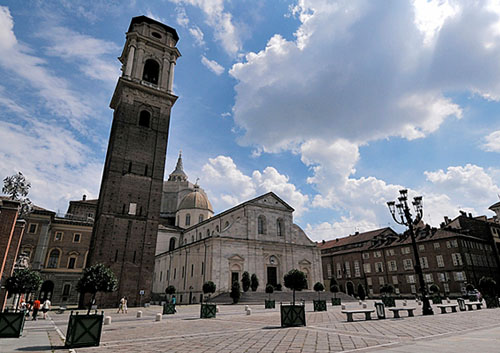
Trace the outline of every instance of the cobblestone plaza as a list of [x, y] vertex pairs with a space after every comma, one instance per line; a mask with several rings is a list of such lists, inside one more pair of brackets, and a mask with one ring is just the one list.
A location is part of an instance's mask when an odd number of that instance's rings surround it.
[[[348, 323], [340, 307], [328, 307], [328, 312], [312, 312], [312, 305], [306, 304], [307, 327], [281, 328], [279, 308], [265, 310], [262, 305], [250, 305], [253, 314], [246, 315], [244, 305], [221, 305], [216, 319], [199, 319], [199, 305], [179, 306], [177, 315], [163, 315], [161, 322], [155, 322], [155, 315], [162, 311], [158, 305], [142, 309], [142, 318], [136, 318], [138, 309], [132, 309], [126, 314], [116, 314], [116, 310], [106, 310], [104, 315], [112, 317], [112, 324], [104, 326], [100, 346], [92, 348], [78, 348], [77, 352], [335, 352], [342, 351], [413, 352], [430, 351], [451, 352], [499, 352], [500, 336], [499, 309], [486, 309], [444, 314], [439, 314], [438, 308], [433, 308], [436, 314], [432, 316], [421, 316], [421, 308], [417, 304], [416, 316], [392, 319], [364, 321], [361, 316], [355, 318], [355, 322]], [[23, 337], [19, 339], [5, 339], [0, 341], [0, 352], [33, 351], [64, 351], [62, 336], [66, 331], [69, 313], [59, 314], [51, 313], [50, 320], [27, 321]], [[348, 308], [356, 308], [358, 303], [349, 303]], [[367, 301], [368, 307], [373, 307], [373, 302]], [[393, 315], [386, 311], [388, 317]]]

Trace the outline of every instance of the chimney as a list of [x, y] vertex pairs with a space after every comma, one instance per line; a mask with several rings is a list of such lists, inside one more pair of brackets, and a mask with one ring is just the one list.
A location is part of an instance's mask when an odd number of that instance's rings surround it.
[[449, 224], [450, 220], [449, 220], [448, 216], [444, 216], [444, 223], [445, 225]]
[[325, 240], [322, 240], [322, 244], [325, 244]]
[[338, 240], [340, 239], [336, 238], [336, 242], [340, 241]]
[[83, 195], [82, 200], [85, 201], [87, 196], [84, 194]]
[[359, 231], [356, 231], [354, 235], [359, 235]]
[[473, 218], [472, 215], [472, 213], [470, 213], [468, 214], [469, 218]]

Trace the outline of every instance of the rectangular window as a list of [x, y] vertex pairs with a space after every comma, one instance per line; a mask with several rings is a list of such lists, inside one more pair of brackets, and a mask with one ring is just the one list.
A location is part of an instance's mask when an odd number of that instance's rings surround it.
[[433, 242], [434, 249], [439, 249], [440, 247], [440, 243], [439, 242], [435, 242], [434, 244]]
[[403, 266], [404, 270], [412, 270], [413, 268], [413, 266], [412, 259], [403, 259]]
[[450, 241], [446, 241], [446, 244], [447, 248], [451, 248], [451, 244]]
[[442, 267], [446, 266], [444, 264], [444, 260], [442, 255], [437, 255], [436, 257], [437, 265], [438, 267]]
[[395, 254], [395, 253], [394, 249], [390, 249], [386, 250], [386, 255], [389, 256], [394, 256]]
[[194, 271], [194, 264], [192, 264], [191, 271], [191, 277], [193, 277]]
[[398, 283], [398, 276], [392, 276], [392, 281], [394, 285], [397, 285]]
[[425, 282], [428, 283], [433, 283], [433, 278], [432, 273], [428, 274], [425, 274]]
[[355, 277], [361, 277], [360, 266], [358, 261], [354, 261], [354, 265]]
[[174, 268], [174, 273], [173, 278], [175, 281], [176, 277], [176, 268]]
[[421, 268], [424, 269], [429, 268], [429, 266], [428, 262], [427, 257], [422, 257], [420, 258]]
[[169, 277], [170, 273], [169, 271], [171, 271], [167, 269], [166, 280], [169, 281], [170, 279], [170, 275]]
[[70, 257], [68, 263], [68, 269], [73, 269], [75, 268], [76, 258], [74, 257]]
[[455, 266], [459, 266], [463, 265], [462, 258], [460, 253], [452, 253], [452, 257], [453, 265]]
[[367, 273], [371, 273], [371, 264], [369, 263], [365, 263], [363, 264], [364, 272]]
[[370, 255], [369, 257], [369, 253], [365, 252], [366, 253], [362, 253], [362, 258], [365, 259], [369, 259]]
[[465, 281], [466, 279], [464, 272], [454, 272], [454, 277], [455, 281]]
[[423, 244], [419, 244], [418, 250], [421, 251], [425, 251], [425, 245]]
[[388, 270], [389, 271], [397, 271], [397, 264], [395, 260], [392, 260], [387, 262]]
[[341, 263], [337, 263], [336, 267], [337, 271], [337, 278], [342, 278], [342, 268]]
[[380, 273], [384, 272], [383, 268], [383, 264], [382, 262], [379, 262], [375, 263], [375, 272]]
[[201, 275], [205, 274], [204, 273], [204, 262], [202, 262], [201, 265]]
[[131, 215], [136, 215], [137, 208], [137, 204], [135, 203], [130, 203], [129, 205], [129, 209], [128, 214]]
[[380, 276], [381, 277], [378, 277], [380, 287], [381, 285], [382, 287], [385, 283], [384, 277]]
[[351, 277], [350, 266], [349, 262], [345, 262], [345, 269], [346, 277], [349, 278]]
[[374, 254], [374, 258], [380, 258], [382, 255], [381, 251], [375, 251]]
[[331, 264], [327, 264], [327, 277], [330, 278], [332, 277], [332, 273]]
[[411, 250], [410, 247], [404, 247], [402, 248], [401, 249], [401, 253], [404, 254], [410, 254]]
[[81, 238], [81, 234], [79, 233], [74, 233], [73, 242], [75, 243], [79, 243]]
[[458, 243], [457, 239], [454, 239], [450, 241], [452, 247], [458, 247]]
[[370, 289], [368, 290], [370, 295], [373, 295], [374, 293], [372, 288], [368, 288]]
[[31, 223], [29, 226], [28, 233], [34, 234], [35, 232], [36, 234], [37, 228], [37, 224], [35, 223]]
[[450, 292], [449, 288], [449, 284], [447, 283], [443, 283], [443, 286], [445, 293], [449, 293]]
[[184, 278], [185, 272], [185, 268], [183, 265], [182, 268], [181, 278]]
[[160, 271], [159, 280], [161, 283], [162, 279], [162, 271]]
[[71, 287], [71, 284], [64, 284], [63, 289], [62, 296], [69, 296], [70, 291]]
[[411, 289], [411, 293], [414, 294], [416, 293], [416, 287], [413, 283], [410, 287]]
[[412, 284], [410, 283], [415, 283], [415, 275], [407, 275], [407, 283]]
[[367, 282], [368, 286], [372, 286], [372, 278], [371, 277], [367, 277]]
[[57, 241], [61, 241], [63, 237], [63, 232], [55, 232], [54, 240]]

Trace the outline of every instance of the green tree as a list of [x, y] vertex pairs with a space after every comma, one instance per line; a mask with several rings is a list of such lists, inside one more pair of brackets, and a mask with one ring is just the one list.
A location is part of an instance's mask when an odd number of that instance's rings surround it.
[[358, 285], [358, 296], [360, 300], [364, 301], [366, 297], [366, 294], [363, 286], [360, 282]]
[[307, 288], [307, 281], [304, 273], [303, 272], [296, 269], [291, 269], [284, 277], [284, 284], [285, 286], [293, 291], [293, 300], [292, 302], [294, 306], [295, 304], [295, 291], [300, 291], [303, 289]]
[[215, 283], [211, 281], [208, 281], [204, 283], [202, 289], [204, 294], [208, 295], [208, 297], [206, 301], [208, 302], [210, 298], [210, 295], [214, 293], [216, 291], [216, 287]]
[[316, 291], [318, 294], [318, 300], [320, 300], [320, 292], [324, 291], [324, 285], [320, 282], [316, 282], [318, 283], [315, 283], [313, 287], [314, 291]]
[[274, 288], [273, 285], [269, 284], [267, 284], [265, 290], [265, 292], [269, 295], [268, 297], [269, 299], [267, 300], [270, 300], [270, 295], [274, 292]]
[[99, 292], [112, 292], [117, 289], [118, 281], [111, 269], [102, 264], [99, 263], [84, 269], [82, 276], [79, 280], [76, 287], [77, 291], [83, 294], [88, 293], [92, 294], [92, 297], [89, 306], [87, 314], [90, 314], [90, 312], [92, 305], [95, 301], [96, 293]]
[[331, 291], [334, 295], [334, 298], [336, 298], [336, 294], [339, 292], [339, 288], [337, 280], [334, 278], [332, 278], [330, 284], [330, 293]]
[[482, 295], [486, 297], [495, 297], [496, 295], [496, 282], [493, 278], [484, 276], [480, 279], [479, 284], [478, 286], [480, 290]]
[[473, 284], [470, 283], [466, 285], [466, 288], [467, 292], [471, 292], [475, 289]]
[[233, 300], [233, 304], [237, 304], [238, 303], [241, 296], [240, 287], [240, 285], [238, 281], [234, 281], [231, 288], [230, 296]]
[[438, 295], [439, 297], [439, 293], [440, 289], [438, 285], [433, 283], [429, 288], [430, 292], [435, 295]]
[[257, 276], [255, 273], [251, 275], [251, 285], [250, 283], [251, 290], [255, 292], [259, 286], [259, 281]]
[[241, 279], [243, 291], [246, 292], [249, 290], [251, 282], [249, 273], [246, 271], [244, 271]]
[[170, 296], [169, 299], [170, 302], [171, 298], [172, 295], [176, 293], [176, 289], [175, 286], [171, 285], [170, 285], [165, 289], [165, 293]]
[[[4, 284], [6, 289], [9, 293], [16, 294], [27, 294], [34, 293], [39, 290], [42, 283], [42, 279], [39, 273], [30, 269], [19, 269], [15, 270], [12, 276], [6, 279]], [[16, 308], [16, 312], [19, 304], [19, 300]]]
[[4, 194], [8, 195], [11, 200], [19, 201], [20, 203], [19, 217], [23, 218], [32, 211], [32, 202], [27, 196], [31, 187], [30, 181], [29, 183], [21, 172], [19, 172], [11, 176], [5, 177], [3, 180], [4, 184], [2, 190]]

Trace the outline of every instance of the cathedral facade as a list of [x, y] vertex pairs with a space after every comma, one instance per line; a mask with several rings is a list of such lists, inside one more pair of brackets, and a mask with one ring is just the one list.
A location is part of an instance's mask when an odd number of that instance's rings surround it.
[[[258, 277], [260, 285], [257, 291], [264, 291], [266, 284], [283, 285], [283, 275], [291, 269], [298, 269], [306, 273], [309, 290], [317, 282], [322, 280], [320, 251], [314, 242], [310, 240], [301, 228], [292, 222], [294, 209], [272, 192], [267, 193], [238, 205], [217, 215], [213, 215], [212, 207], [206, 195], [199, 186], [190, 184], [182, 168], [182, 161], [179, 157], [176, 169], [164, 185], [164, 201], [167, 197], [178, 200], [176, 212], [171, 214], [169, 218], [175, 220], [174, 224], [163, 222], [158, 231], [152, 293], [155, 298], [161, 299], [168, 285], [176, 286], [178, 303], [200, 303], [203, 283], [213, 281], [217, 286], [216, 294], [230, 291], [233, 281], [241, 281], [244, 270]], [[177, 196], [184, 195], [184, 197], [175, 197], [174, 193], [168, 194], [169, 190], [177, 190]]]

